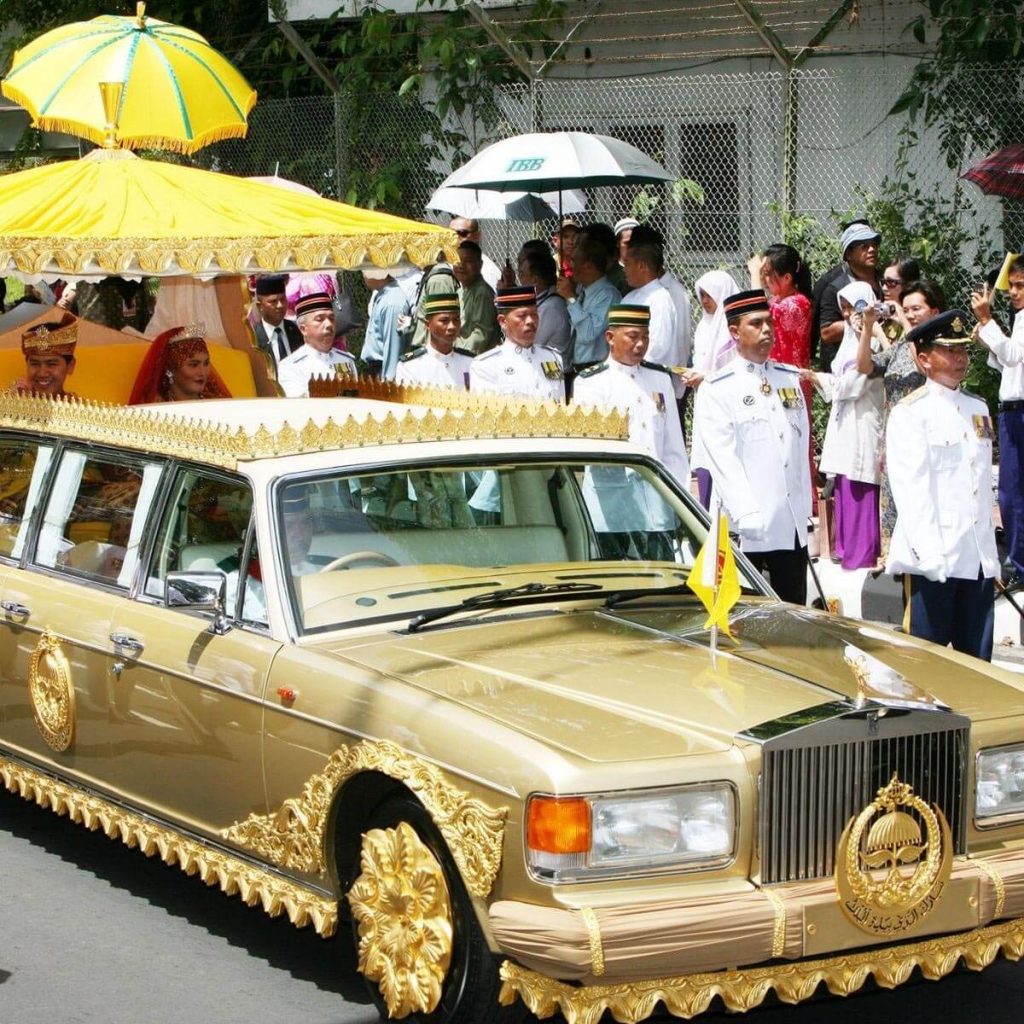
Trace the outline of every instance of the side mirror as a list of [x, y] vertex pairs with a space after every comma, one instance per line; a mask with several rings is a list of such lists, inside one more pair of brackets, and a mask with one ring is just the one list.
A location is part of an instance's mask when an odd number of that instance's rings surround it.
[[165, 583], [165, 606], [173, 608], [213, 612], [214, 617], [208, 631], [218, 635], [226, 634], [232, 628], [225, 615], [225, 606], [227, 583], [227, 576], [221, 571], [197, 571], [193, 572], [168, 572]]

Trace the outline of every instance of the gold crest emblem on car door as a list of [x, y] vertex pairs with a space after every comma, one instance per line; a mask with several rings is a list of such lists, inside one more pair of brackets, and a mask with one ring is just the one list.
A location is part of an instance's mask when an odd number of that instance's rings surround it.
[[28, 682], [34, 718], [45, 741], [54, 751], [65, 752], [73, 743], [75, 726], [75, 697], [69, 662], [64, 654], [59, 639], [47, 629], [42, 634], [29, 662], [29, 675]]

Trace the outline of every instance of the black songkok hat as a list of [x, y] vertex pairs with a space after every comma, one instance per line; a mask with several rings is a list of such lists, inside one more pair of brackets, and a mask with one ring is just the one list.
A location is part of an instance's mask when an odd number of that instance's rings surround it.
[[288, 275], [262, 275], [257, 278], [255, 288], [255, 292], [257, 296], [277, 295], [285, 292], [288, 280]]
[[724, 300], [724, 309], [727, 320], [732, 321], [751, 313], [770, 310], [768, 300], [762, 289], [744, 291], [730, 296]]
[[537, 306], [536, 290], [533, 285], [518, 285], [510, 288], [498, 287], [496, 297], [496, 309], [501, 312], [523, 307]]

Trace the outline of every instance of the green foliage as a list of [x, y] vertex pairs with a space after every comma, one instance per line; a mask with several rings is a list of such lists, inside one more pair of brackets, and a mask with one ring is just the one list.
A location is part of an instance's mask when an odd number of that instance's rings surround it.
[[[942, 148], [950, 167], [957, 170], [971, 149], [990, 150], [1019, 141], [1020, 124], [1024, 121], [1024, 94], [1021, 89], [1022, 65], [1020, 60], [1024, 43], [1024, 0], [919, 0], [926, 11], [910, 22], [905, 31], [924, 44], [932, 35], [933, 51], [916, 65], [909, 84], [890, 112], [907, 112], [913, 120], [921, 113], [927, 126], [939, 125]], [[1002, 65], [1001, 72], [990, 75], [976, 75], [963, 73], [987, 65]], [[1004, 88], [994, 84], [1001, 79]]]
[[811, 214], [797, 213], [784, 209], [781, 203], [770, 203], [767, 208], [779, 220], [781, 241], [795, 248], [817, 277], [839, 262], [841, 258], [840, 244], [836, 230], [825, 226]]

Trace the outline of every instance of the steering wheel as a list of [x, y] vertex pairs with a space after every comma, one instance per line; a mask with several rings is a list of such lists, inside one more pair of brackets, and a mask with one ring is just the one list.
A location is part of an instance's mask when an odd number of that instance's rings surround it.
[[347, 568], [354, 564], [365, 562], [376, 563], [383, 566], [398, 566], [399, 562], [387, 554], [370, 550], [363, 550], [349, 553], [336, 558], [321, 568], [319, 572], [324, 573]]

